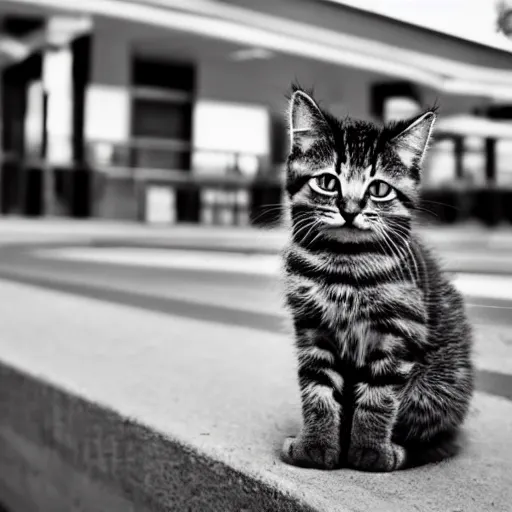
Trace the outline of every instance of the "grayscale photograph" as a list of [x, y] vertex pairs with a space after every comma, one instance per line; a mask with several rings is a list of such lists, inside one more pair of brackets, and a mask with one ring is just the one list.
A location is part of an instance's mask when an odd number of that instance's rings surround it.
[[512, 512], [512, 0], [0, 0], [0, 512]]

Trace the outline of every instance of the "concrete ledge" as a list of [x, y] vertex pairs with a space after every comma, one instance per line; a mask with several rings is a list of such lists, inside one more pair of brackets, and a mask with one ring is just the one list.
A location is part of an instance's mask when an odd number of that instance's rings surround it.
[[395, 511], [456, 512], [509, 511], [512, 500], [510, 441], [512, 437], [512, 402], [482, 394], [477, 395], [467, 429], [469, 445], [459, 458], [434, 466], [394, 474], [372, 475], [345, 470], [326, 472], [288, 467], [275, 456], [284, 437], [298, 432], [300, 415], [292, 346], [284, 336], [240, 327], [229, 327], [131, 308], [0, 281], [0, 317], [2, 321], [0, 351], [0, 497], [13, 512], [52, 511], [161, 511], [165, 510], [218, 511], [312, 510], [321, 511]]
[[0, 471], [3, 486], [16, 501], [10, 505], [15, 512], [23, 502], [23, 510], [42, 510], [46, 511], [69, 510], [79, 504], [79, 510], [137, 511], [170, 510], [312, 510], [297, 498], [263, 484], [211, 458], [206, 457], [194, 448], [107, 409], [64, 392], [2, 364], [0, 370], [2, 417], [0, 432]]

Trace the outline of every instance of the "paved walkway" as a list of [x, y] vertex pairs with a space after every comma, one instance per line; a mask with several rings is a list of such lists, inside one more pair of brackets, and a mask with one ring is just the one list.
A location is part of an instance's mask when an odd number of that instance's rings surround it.
[[[3, 217], [0, 221], [0, 242], [6, 243], [27, 240], [47, 240], [69, 238], [133, 239], [148, 243], [152, 242], [171, 243], [173, 239], [182, 240], [193, 240], [201, 238], [215, 245], [215, 240], [220, 246], [233, 238], [243, 246], [250, 243], [250, 247], [257, 248], [262, 244], [272, 247], [283, 240], [286, 234], [282, 228], [268, 229], [261, 229], [250, 227], [208, 226], [193, 224], [181, 224], [172, 226], [160, 225], [151, 225], [139, 223], [105, 221], [92, 219], [80, 220], [61, 218], [52, 218], [32, 219], [12, 217]], [[512, 248], [512, 226], [505, 225], [491, 230], [479, 224], [458, 224], [456, 225], [435, 225], [423, 226], [419, 229], [432, 241], [440, 243], [463, 243], [497, 248], [501, 247]]]
[[[282, 229], [265, 230], [252, 228], [190, 225], [164, 226], [151, 226], [135, 223], [107, 222], [90, 220], [82, 221], [59, 219], [30, 220], [13, 218], [0, 221], [0, 245], [25, 244], [50, 244], [59, 245], [88, 244], [97, 246], [140, 247], [186, 249], [244, 253], [276, 254], [283, 246], [286, 240], [286, 232]], [[457, 272], [512, 274], [512, 227], [490, 230], [478, 225], [434, 226], [420, 228], [424, 237], [440, 254], [447, 270]]]
[[[126, 502], [120, 510], [148, 510], [146, 500], [156, 499], [161, 506], [179, 510], [193, 503], [193, 510], [271, 510], [476, 512], [489, 511], [509, 512], [512, 501], [512, 404], [506, 393], [497, 393], [487, 377], [501, 375], [508, 382], [512, 373], [512, 331], [487, 325], [478, 328], [476, 350], [481, 392], [477, 392], [467, 427], [468, 444], [460, 458], [434, 466], [387, 475], [369, 475], [347, 470], [328, 472], [292, 468], [281, 463], [277, 455], [283, 439], [299, 431], [300, 410], [292, 342], [278, 330], [226, 323], [110, 301], [92, 292], [88, 298], [4, 281], [0, 282], [0, 316], [2, 323], [0, 350], [0, 474], [6, 475], [12, 490], [37, 494], [41, 489], [54, 488], [62, 501], [90, 499], [93, 484], [78, 486], [77, 466], [108, 484], [119, 501], [146, 495], [141, 505]], [[115, 223], [7, 220], [0, 224], [0, 244], [35, 243], [55, 245], [137, 245], [259, 252], [272, 263], [284, 237], [283, 231], [265, 232], [248, 229], [189, 227], [162, 228]], [[447, 255], [453, 247], [461, 260], [473, 261], [478, 251], [506, 259], [512, 244], [512, 234], [505, 230], [491, 232], [469, 226], [425, 231]], [[11, 466], [18, 456], [32, 471], [16, 473]], [[141, 434], [125, 434], [134, 421], [148, 429]], [[58, 479], [46, 474], [49, 461], [59, 466]], [[52, 383], [52, 391], [42, 387], [41, 382]], [[180, 265], [194, 263], [182, 258]], [[182, 253], [174, 250], [174, 260]]]
[[[40, 468], [29, 473], [32, 480], [27, 495], [45, 487], [38, 481], [46, 478], [39, 449], [51, 447], [53, 464], [74, 460], [74, 465], [133, 498], [150, 494], [159, 503], [177, 511], [192, 505], [192, 510], [305, 510], [340, 511], [509, 512], [512, 501], [512, 402], [478, 392], [467, 427], [468, 445], [461, 457], [439, 465], [391, 474], [365, 474], [347, 470], [326, 472], [289, 467], [278, 460], [277, 453], [284, 437], [298, 432], [300, 415], [293, 346], [283, 335], [247, 328], [194, 320], [1, 281], [0, 292], [0, 316], [3, 325], [0, 340], [0, 439], [10, 440], [29, 464]], [[61, 480], [50, 483], [58, 489], [71, 477], [74, 483], [65, 496], [72, 501], [80, 491], [75, 468], [59, 472]], [[128, 428], [133, 420], [151, 430], [142, 441]], [[233, 505], [222, 503], [215, 482], [227, 484]], [[36, 390], [40, 378], [66, 393], [66, 400], [52, 391]], [[119, 414], [119, 419], [104, 411], [104, 407]], [[78, 399], [100, 406], [85, 407]], [[487, 338], [500, 334], [489, 330]], [[0, 450], [0, 468], [5, 457]], [[40, 418], [27, 423], [25, 417]]]

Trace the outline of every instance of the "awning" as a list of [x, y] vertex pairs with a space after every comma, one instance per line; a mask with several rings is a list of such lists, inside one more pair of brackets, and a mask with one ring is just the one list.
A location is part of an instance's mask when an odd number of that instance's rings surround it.
[[469, 64], [384, 43], [374, 40], [326, 29], [322, 27], [260, 12], [211, 0], [101, 0], [16, 0], [20, 3], [82, 14], [86, 13], [147, 24], [219, 39], [330, 63], [357, 68], [425, 85], [444, 93], [492, 98], [504, 101], [512, 101], [512, 71]]

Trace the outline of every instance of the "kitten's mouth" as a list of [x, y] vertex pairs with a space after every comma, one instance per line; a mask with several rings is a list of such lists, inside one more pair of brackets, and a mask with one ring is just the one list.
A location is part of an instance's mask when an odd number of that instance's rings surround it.
[[354, 223], [350, 223], [328, 222], [323, 225], [323, 228], [328, 231], [354, 232], [366, 232], [370, 230], [369, 226], [361, 226]]
[[341, 241], [350, 242], [359, 242], [367, 240], [372, 237], [372, 232], [367, 228], [365, 229], [352, 225], [343, 224], [345, 225], [333, 225], [325, 226], [324, 229], [325, 235], [329, 238]]
[[365, 231], [368, 229], [363, 229], [352, 224], [351, 225], [345, 224], [340, 224], [338, 225], [329, 225], [325, 226], [326, 231], [327, 230], [335, 230], [354, 231]]

